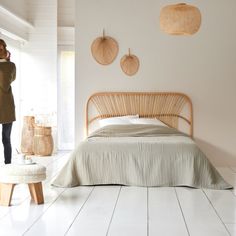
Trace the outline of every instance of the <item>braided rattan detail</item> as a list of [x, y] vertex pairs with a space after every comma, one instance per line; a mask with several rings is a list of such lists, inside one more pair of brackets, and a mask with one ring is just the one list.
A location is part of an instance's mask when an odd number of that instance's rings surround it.
[[[88, 134], [88, 129], [90, 124], [96, 120], [103, 118], [114, 117], [119, 116], [130, 115], [134, 115], [139, 114], [140, 117], [149, 118], [157, 118], [166, 124], [170, 126], [178, 129], [179, 120], [181, 119], [185, 121], [189, 126], [189, 135], [193, 137], [193, 114], [192, 103], [190, 99], [187, 95], [181, 93], [169, 92], [102, 92], [93, 94], [88, 100], [86, 110], [86, 129]], [[94, 115], [89, 114], [90, 106], [94, 106], [98, 114]], [[182, 114], [184, 108], [186, 108], [184, 114]]]

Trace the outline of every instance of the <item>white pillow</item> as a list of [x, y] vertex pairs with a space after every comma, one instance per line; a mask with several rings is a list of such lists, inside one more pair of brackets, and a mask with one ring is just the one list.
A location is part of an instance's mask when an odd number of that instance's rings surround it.
[[142, 118], [137, 118], [139, 119], [134, 119], [130, 120], [132, 124], [149, 124], [163, 126], [169, 127], [167, 125], [162, 122], [158, 119]]
[[128, 124], [132, 124], [131, 120], [134, 119], [140, 118], [139, 117], [139, 115], [129, 115], [125, 116], [121, 116], [117, 117], [106, 118], [99, 120], [99, 126], [102, 127], [109, 125], [117, 125]]

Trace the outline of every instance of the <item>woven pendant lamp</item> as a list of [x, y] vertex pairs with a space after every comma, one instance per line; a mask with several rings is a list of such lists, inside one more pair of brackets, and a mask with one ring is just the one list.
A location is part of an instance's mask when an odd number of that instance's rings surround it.
[[168, 34], [175, 35], [190, 35], [194, 34], [199, 30], [201, 23], [201, 14], [198, 8], [194, 6], [183, 3], [178, 3], [180, 4], [168, 5], [161, 9], [160, 18], [160, 26], [161, 30]]
[[117, 56], [119, 49], [118, 43], [117, 42], [114, 38], [107, 36], [105, 36], [105, 33], [103, 29], [103, 36], [96, 38], [93, 42], [91, 46], [91, 51], [92, 55], [96, 61], [100, 64], [104, 65], [108, 65], [112, 63], [115, 59]]

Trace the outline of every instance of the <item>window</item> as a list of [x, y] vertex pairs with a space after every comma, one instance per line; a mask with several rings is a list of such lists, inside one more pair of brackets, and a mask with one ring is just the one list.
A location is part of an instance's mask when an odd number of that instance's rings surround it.
[[59, 71], [58, 80], [58, 149], [63, 150], [73, 149], [74, 147], [74, 102], [75, 98], [74, 93], [74, 85], [75, 87], [74, 78], [75, 77], [74, 66], [75, 54], [72, 48], [70, 47], [61, 46], [58, 51], [59, 51], [59, 63], [58, 73]]

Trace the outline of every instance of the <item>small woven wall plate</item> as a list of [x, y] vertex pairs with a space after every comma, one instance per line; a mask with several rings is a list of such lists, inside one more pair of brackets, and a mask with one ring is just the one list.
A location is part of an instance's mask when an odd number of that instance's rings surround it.
[[91, 46], [91, 52], [93, 57], [99, 64], [104, 65], [108, 65], [112, 63], [115, 59], [117, 56], [119, 49], [119, 47], [117, 41], [113, 38], [109, 36], [105, 36], [104, 30], [103, 32], [103, 36], [96, 38], [93, 42]]
[[132, 76], [137, 73], [137, 72], [139, 68], [139, 63], [140, 65], [138, 57], [130, 53], [130, 49], [129, 48], [129, 53], [123, 56], [120, 61], [120, 65], [122, 70], [126, 75], [131, 76]]

